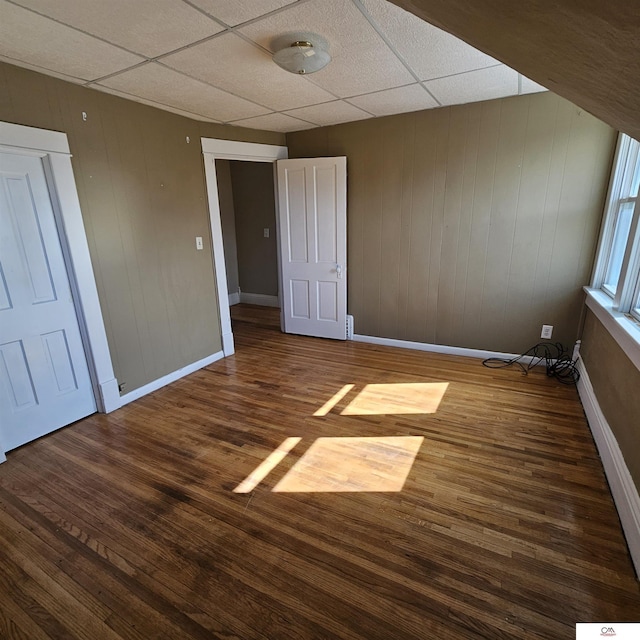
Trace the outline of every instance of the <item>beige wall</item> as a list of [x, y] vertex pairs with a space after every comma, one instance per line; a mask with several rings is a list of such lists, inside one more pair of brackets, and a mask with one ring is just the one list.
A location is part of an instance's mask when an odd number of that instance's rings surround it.
[[587, 308], [580, 352], [600, 407], [617, 441], [636, 486], [640, 489], [640, 393], [640, 372], [614, 339], [591, 311]]
[[219, 159], [215, 161], [221, 222], [228, 292], [230, 294], [239, 292], [239, 280], [234, 206], [230, 167], [230, 161]]
[[[126, 383], [125, 393], [220, 350], [220, 334], [200, 136], [283, 145], [283, 135], [198, 122], [12, 66], [0, 63], [0, 120], [68, 133], [77, 186], [117, 381]], [[195, 236], [203, 236], [206, 250], [195, 251]], [[87, 122], [82, 122], [82, 112], [87, 112]]]
[[545, 93], [399, 115], [287, 134], [290, 157], [347, 155], [348, 180], [348, 308], [354, 316], [356, 333], [448, 345], [519, 353], [539, 341], [542, 323], [555, 325], [553, 338], [571, 346], [576, 339], [582, 299], [581, 287], [589, 281], [616, 134], [610, 127], [552, 93]]
[[[273, 163], [230, 161], [233, 190], [236, 230], [239, 280], [241, 292], [274, 296], [278, 295], [277, 244], [275, 228], [274, 170]], [[265, 239], [263, 232], [264, 228], [270, 228], [270, 237]]]

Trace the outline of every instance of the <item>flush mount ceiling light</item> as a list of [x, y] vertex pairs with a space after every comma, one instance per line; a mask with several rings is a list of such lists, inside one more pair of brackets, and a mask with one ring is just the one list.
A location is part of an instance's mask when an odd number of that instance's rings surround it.
[[332, 60], [328, 52], [328, 43], [322, 38], [314, 34], [305, 33], [303, 34], [293, 34], [288, 37], [288, 42], [284, 43], [279, 38], [280, 46], [272, 58], [274, 62], [287, 71], [297, 74], [308, 74], [316, 72], [322, 69]]

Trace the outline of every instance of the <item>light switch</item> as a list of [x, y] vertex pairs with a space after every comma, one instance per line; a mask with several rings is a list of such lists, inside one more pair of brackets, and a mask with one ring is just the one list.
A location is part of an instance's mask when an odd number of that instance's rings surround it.
[[264, 228], [263, 233], [265, 238], [269, 238], [270, 236], [270, 229], [268, 228]]
[[196, 249], [199, 250], [203, 250], [203, 238], [201, 237], [196, 237]]

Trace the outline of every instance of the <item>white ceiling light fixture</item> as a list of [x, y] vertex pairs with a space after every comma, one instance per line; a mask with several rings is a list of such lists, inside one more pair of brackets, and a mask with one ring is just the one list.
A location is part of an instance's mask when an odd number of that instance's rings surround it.
[[287, 35], [287, 42], [283, 42], [284, 37], [279, 39], [280, 46], [271, 59], [283, 69], [292, 73], [303, 75], [314, 73], [321, 70], [331, 61], [331, 57], [327, 50], [329, 45], [324, 38], [315, 34], [307, 33]]

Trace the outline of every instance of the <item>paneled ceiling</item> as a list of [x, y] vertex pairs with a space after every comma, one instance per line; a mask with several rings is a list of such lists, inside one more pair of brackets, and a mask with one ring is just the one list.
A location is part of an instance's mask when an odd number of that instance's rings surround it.
[[[385, 0], [0, 0], [0, 60], [204, 121], [218, 122], [259, 129], [287, 132], [398, 113], [535, 92], [546, 89], [489, 56]], [[297, 76], [281, 69], [271, 61], [275, 40], [293, 32], [314, 32], [328, 40], [332, 63], [313, 75]]]

